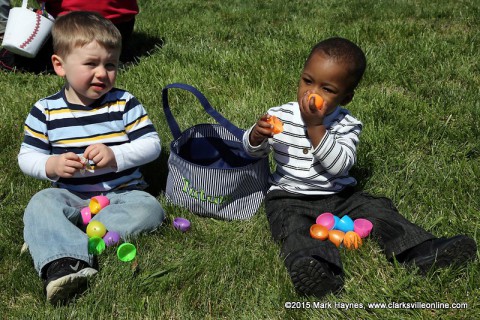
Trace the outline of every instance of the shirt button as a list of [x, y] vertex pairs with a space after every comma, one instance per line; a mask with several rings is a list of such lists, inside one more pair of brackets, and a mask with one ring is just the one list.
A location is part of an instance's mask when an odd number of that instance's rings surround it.
[[303, 154], [308, 154], [309, 150], [308, 148], [304, 148], [303, 150]]

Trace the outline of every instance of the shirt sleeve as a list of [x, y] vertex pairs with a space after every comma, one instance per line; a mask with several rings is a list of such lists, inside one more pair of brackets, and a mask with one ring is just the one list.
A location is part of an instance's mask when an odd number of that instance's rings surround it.
[[114, 154], [117, 165], [117, 172], [123, 171], [131, 168], [140, 166], [155, 160], [160, 155], [161, 149], [160, 138], [159, 140], [158, 134], [155, 133], [148, 136], [131, 141], [132, 142], [110, 147]]
[[346, 175], [356, 162], [356, 150], [359, 140], [359, 136], [363, 125], [357, 121], [348, 122], [347, 120], [338, 131], [333, 132], [327, 131], [322, 140], [312, 153], [314, 157], [318, 160], [327, 171], [329, 173], [336, 176]]
[[22, 145], [17, 158], [20, 169], [26, 174], [33, 177], [44, 180], [55, 181], [47, 177], [46, 170], [46, 163], [48, 159], [51, 155], [39, 152], [36, 150], [25, 145]]
[[254, 126], [253, 126], [245, 132], [243, 136], [242, 142], [244, 148], [247, 153], [248, 154], [253, 157], [264, 157], [268, 155], [271, 149], [269, 144], [268, 139], [264, 140], [259, 146], [252, 146], [250, 143], [249, 137], [252, 130]]

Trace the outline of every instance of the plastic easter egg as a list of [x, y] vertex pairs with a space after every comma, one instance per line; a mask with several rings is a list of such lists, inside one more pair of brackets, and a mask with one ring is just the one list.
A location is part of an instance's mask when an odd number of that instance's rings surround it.
[[134, 259], [136, 255], [136, 248], [133, 244], [129, 243], [124, 243], [118, 247], [117, 252], [117, 256], [121, 261], [126, 262], [130, 261]]
[[352, 231], [348, 231], [345, 235], [343, 241], [343, 246], [351, 250], [358, 249], [362, 244], [362, 240], [361, 238], [356, 232]]
[[324, 101], [322, 97], [320, 95], [316, 94], [310, 94], [308, 97], [308, 101], [311, 101], [312, 97], [314, 99], [314, 103], [317, 109], [321, 109], [323, 105]]
[[179, 217], [178, 217], [173, 220], [173, 224], [174, 228], [183, 232], [189, 231], [191, 224], [187, 219]]
[[319, 215], [316, 220], [316, 224], [322, 225], [326, 227], [328, 230], [332, 229], [335, 223], [334, 215], [332, 213], [326, 212]]
[[373, 224], [369, 220], [360, 218], [359, 218], [354, 221], [354, 231], [362, 238], [364, 238], [368, 236], [373, 228]]
[[283, 125], [282, 121], [275, 116], [270, 116], [270, 117], [267, 122], [273, 126], [272, 130], [273, 134], [277, 134], [283, 132]]
[[90, 210], [92, 214], [96, 214], [102, 209], [110, 204], [110, 200], [105, 196], [101, 195], [100, 196], [96, 196], [92, 197], [89, 206]]
[[92, 215], [89, 207], [84, 207], [86, 208], [81, 209], [81, 213], [82, 221], [84, 225], [88, 225], [92, 217]]
[[108, 231], [103, 238], [105, 242], [106, 246], [111, 246], [117, 244], [120, 240], [120, 236], [117, 232], [113, 231]]
[[337, 230], [329, 230], [329, 232], [328, 239], [338, 247], [342, 244], [345, 234], [343, 231]]
[[95, 236], [90, 238], [89, 237], [88, 246], [88, 250], [89, 254], [99, 255], [100, 254], [105, 250], [105, 243], [103, 239], [99, 237]]
[[99, 221], [93, 220], [87, 225], [86, 232], [89, 237], [98, 237], [103, 238], [103, 237], [106, 233], [106, 227]]
[[318, 224], [313, 224], [310, 228], [310, 234], [312, 238], [322, 240], [326, 240], [328, 237], [329, 232], [327, 228], [325, 226]]
[[352, 219], [347, 215], [344, 215], [336, 224], [336, 229], [344, 232], [353, 231], [354, 229], [354, 224]]
[[334, 215], [334, 222], [335, 220], [334, 225], [332, 228], [333, 229], [337, 229], [336, 227], [338, 222], [340, 219], [338, 216]]

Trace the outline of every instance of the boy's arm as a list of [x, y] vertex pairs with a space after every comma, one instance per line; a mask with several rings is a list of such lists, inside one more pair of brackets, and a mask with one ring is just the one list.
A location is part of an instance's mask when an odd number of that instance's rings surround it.
[[315, 158], [318, 159], [327, 172], [334, 176], [346, 175], [356, 162], [356, 150], [359, 140], [359, 136], [363, 125], [357, 121], [350, 121], [343, 123], [341, 127], [337, 127], [337, 132], [331, 133], [328, 129], [325, 133], [321, 141], [312, 153]]
[[252, 146], [250, 142], [250, 135], [255, 125], [254, 125], [244, 133], [242, 141], [244, 149], [247, 153], [248, 154], [253, 157], [264, 157], [268, 155], [270, 151], [270, 147], [268, 141], [268, 139], [265, 139], [260, 145], [256, 146]]
[[36, 178], [45, 180], [56, 181], [51, 179], [47, 177], [46, 168], [46, 164], [51, 155], [38, 152], [34, 149], [22, 145], [17, 158], [20, 169], [26, 174]]
[[117, 172], [119, 172], [133, 167], [137, 167], [155, 160], [160, 155], [161, 149], [160, 140], [156, 132], [147, 136], [134, 140], [129, 143], [127, 143], [110, 147], [113, 152], [114, 153], [117, 165]]

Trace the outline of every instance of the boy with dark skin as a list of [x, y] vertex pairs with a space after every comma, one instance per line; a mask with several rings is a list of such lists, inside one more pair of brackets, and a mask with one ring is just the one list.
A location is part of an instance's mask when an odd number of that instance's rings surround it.
[[[438, 238], [405, 219], [397, 210], [390, 199], [373, 196], [365, 192], [353, 190], [357, 180], [348, 173], [356, 161], [356, 150], [363, 124], [343, 108], [351, 101], [366, 68], [366, 59], [362, 50], [349, 40], [341, 38], [329, 38], [314, 46], [304, 66], [298, 86], [297, 101], [271, 108], [256, 124], [245, 133], [243, 141], [245, 150], [252, 156], [265, 157], [273, 150], [277, 169], [271, 176], [272, 185], [265, 199], [265, 207], [273, 239], [281, 243], [281, 253], [295, 288], [299, 293], [319, 297], [331, 292], [338, 292], [343, 286], [343, 270], [338, 249], [332, 242], [316, 240], [310, 237], [309, 229], [319, 214], [329, 212], [341, 217], [347, 214], [353, 219], [364, 218], [373, 223], [372, 237], [376, 239], [389, 260], [417, 266], [421, 273], [426, 273], [432, 266], [439, 267], [462, 264], [475, 258], [476, 242], [468, 236], [460, 235], [449, 238]], [[284, 130], [278, 134], [272, 134], [273, 127], [268, 121], [271, 116], [275, 116], [283, 122]], [[320, 109], [316, 107], [314, 99], [308, 97], [314, 93], [320, 95], [324, 101]]]

